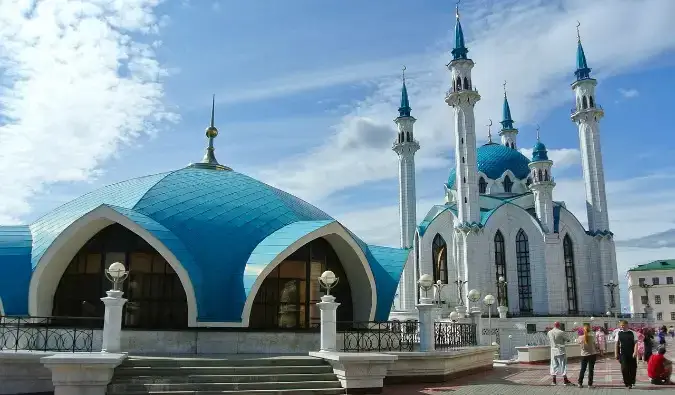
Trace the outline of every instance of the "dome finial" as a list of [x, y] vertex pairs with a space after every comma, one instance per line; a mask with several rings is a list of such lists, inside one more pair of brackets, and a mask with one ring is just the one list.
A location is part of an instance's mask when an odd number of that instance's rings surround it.
[[488, 144], [492, 144], [493, 142], [492, 140], [491, 127], [493, 124], [492, 119], [489, 119], [489, 124], [485, 126], [489, 127], [488, 128]]
[[503, 85], [504, 96], [506, 99], [507, 95], [507, 89], [506, 91], [507, 82], [505, 79]]
[[201, 162], [193, 164], [192, 167], [208, 168], [222, 170], [232, 170], [229, 168], [219, 164], [215, 156], [214, 140], [219, 134], [218, 130], [215, 126], [215, 94], [212, 95], [212, 104], [210, 120], [210, 124], [205, 133], [208, 140], [208, 146], [205, 154]]
[[540, 127], [538, 123], [536, 126], [536, 138], [537, 142], [540, 142]]
[[580, 30], [579, 28], [581, 24], [577, 19], [577, 26], [576, 26], [578, 42], [580, 43], [581, 42], [580, 35]]
[[458, 20], [460, 19], [459, 6], [459, 5], [461, 1], [462, 0], [458, 0], [456, 3], [456, 19]]

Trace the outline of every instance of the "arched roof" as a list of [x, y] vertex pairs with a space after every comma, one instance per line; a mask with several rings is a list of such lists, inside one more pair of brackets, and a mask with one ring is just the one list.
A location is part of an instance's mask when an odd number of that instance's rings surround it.
[[[337, 221], [323, 211], [296, 197], [238, 172], [189, 167], [178, 170], [129, 180], [107, 186], [82, 196], [55, 209], [24, 229], [24, 244], [33, 242], [29, 254], [22, 255], [27, 261], [25, 270], [35, 270], [44, 254], [61, 233], [77, 220], [101, 205], [108, 206], [148, 230], [155, 236], [164, 234], [166, 240], [159, 239], [180, 260], [187, 255], [201, 271], [199, 290], [194, 290], [198, 303], [198, 322], [240, 322], [242, 311], [247, 295], [245, 268], [253, 252], [260, 243], [276, 231], [294, 223], [303, 222], [294, 236], [301, 237], [302, 229], [309, 233], [313, 228]], [[355, 238], [370, 266], [377, 285], [378, 320], [387, 317], [408, 251], [392, 248], [369, 246]], [[3, 298], [5, 309], [9, 309], [7, 301]], [[295, 240], [287, 239], [289, 245]]]
[[[506, 170], [510, 170], [515, 177], [522, 180], [528, 177], [530, 171], [528, 165], [530, 160], [517, 150], [495, 143], [490, 143], [482, 146], [477, 149], [477, 164], [478, 170], [493, 180], [500, 178]], [[454, 187], [456, 178], [456, 169], [452, 168], [450, 171], [447, 184], [448, 188]]]

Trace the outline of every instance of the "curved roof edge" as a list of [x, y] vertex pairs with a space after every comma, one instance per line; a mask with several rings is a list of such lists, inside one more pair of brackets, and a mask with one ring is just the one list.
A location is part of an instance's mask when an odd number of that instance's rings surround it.
[[2, 303], [2, 313], [9, 315], [26, 315], [28, 312], [28, 301], [27, 294], [32, 273], [31, 261], [32, 241], [32, 235], [28, 225], [20, 225], [18, 226], [0, 226], [0, 270], [2, 270], [2, 275], [0, 275], [0, 303]]

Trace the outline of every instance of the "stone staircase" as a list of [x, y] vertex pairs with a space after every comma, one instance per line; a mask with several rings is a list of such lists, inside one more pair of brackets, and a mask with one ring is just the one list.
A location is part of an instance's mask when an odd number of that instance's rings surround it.
[[331, 366], [321, 359], [306, 356], [239, 356], [212, 358], [128, 357], [115, 371], [114, 376], [108, 387], [107, 395], [135, 395], [146, 394], [169, 395], [253, 394], [258, 395], [303, 395], [307, 394], [328, 395], [345, 393], [335, 375]]

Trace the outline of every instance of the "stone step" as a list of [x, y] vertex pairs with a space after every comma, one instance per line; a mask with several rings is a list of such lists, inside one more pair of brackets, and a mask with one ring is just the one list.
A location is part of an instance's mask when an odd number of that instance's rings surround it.
[[341, 395], [346, 393], [344, 389], [340, 388], [305, 388], [303, 389], [284, 389], [246, 390], [242, 391], [238, 390], [228, 391], [203, 391], [197, 393], [193, 391], [169, 391], [147, 392], [126, 392], [123, 394], [117, 394], [108, 392], [108, 395], [225, 395], [229, 394], [244, 395]]
[[291, 374], [308, 374], [333, 373], [331, 365], [290, 366], [231, 366], [227, 367], [217, 366], [163, 367], [128, 367], [123, 365], [115, 369], [114, 377], [143, 376], [172, 376], [195, 375], [259, 375], [266, 374], [270, 375]]
[[125, 360], [122, 366], [139, 367], [164, 367], [179, 366], [183, 367], [196, 366], [220, 366], [224, 367], [235, 366], [301, 366], [324, 365], [325, 363], [322, 359], [306, 356], [280, 357], [259, 357], [253, 356], [249, 357], [245, 357], [222, 358], [200, 358], [180, 357], [176, 358], [156, 357], [131, 357]]
[[269, 382], [244, 382], [222, 383], [197, 383], [163, 384], [138, 384], [116, 383], [109, 385], [108, 392], [112, 394], [126, 394], [136, 392], [183, 392], [190, 391], [199, 393], [208, 392], [214, 392], [240, 390], [270, 390], [293, 389], [319, 388], [326, 389], [341, 389], [339, 381], [333, 380], [331, 381]]
[[311, 381], [335, 381], [336, 378], [334, 373], [331, 371], [326, 373], [263, 374], [257, 375], [192, 375], [170, 376], [158, 376], [154, 375], [142, 376], [116, 376], [115, 384], [162, 384], [197, 383], [219, 383], [250, 382], [288, 382]]

